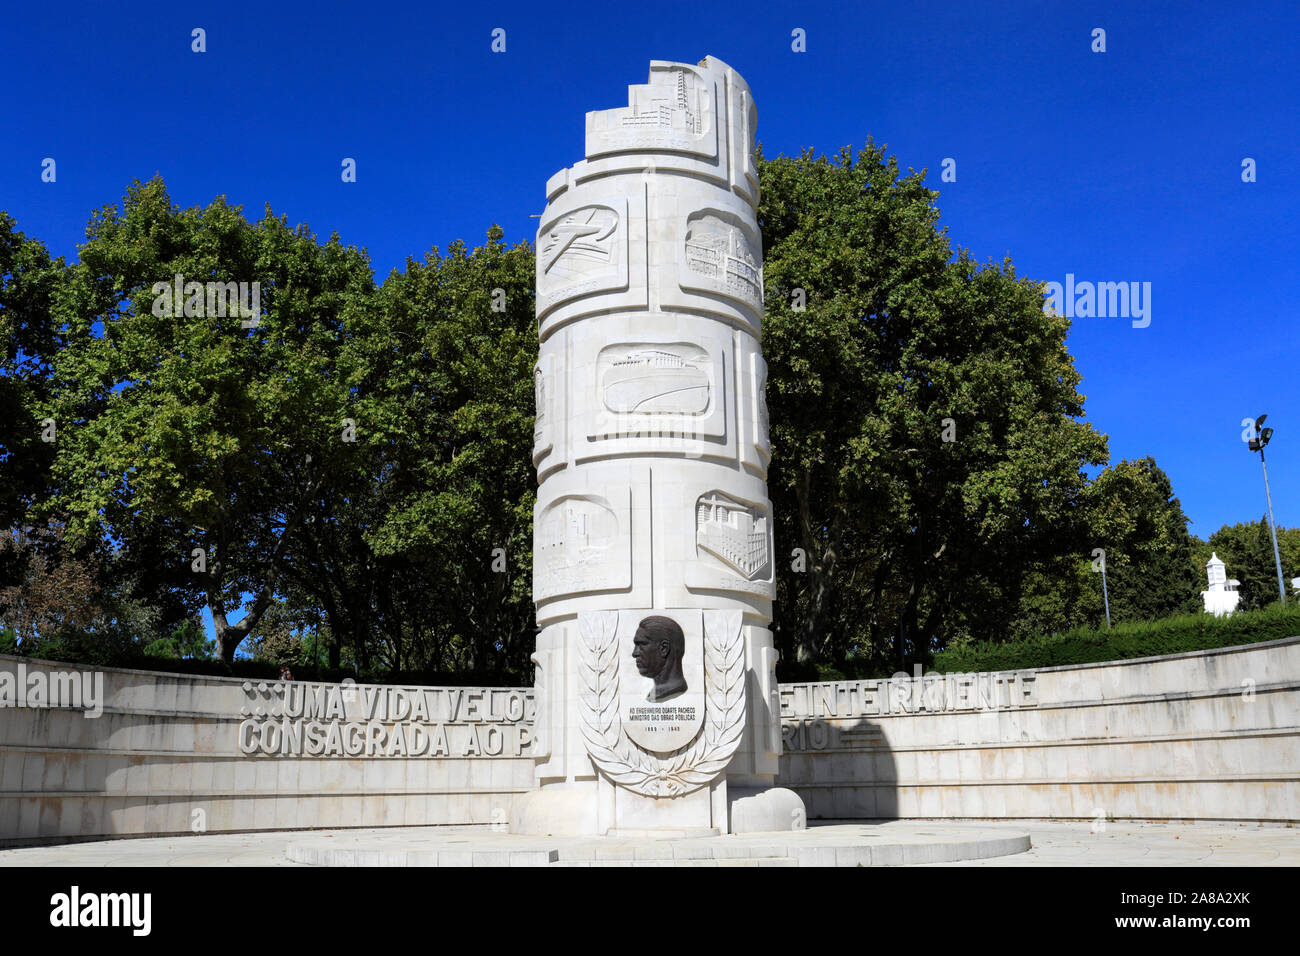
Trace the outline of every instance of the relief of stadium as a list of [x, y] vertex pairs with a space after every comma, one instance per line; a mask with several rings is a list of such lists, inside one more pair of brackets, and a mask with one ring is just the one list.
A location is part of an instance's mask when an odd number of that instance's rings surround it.
[[696, 516], [697, 546], [717, 559], [748, 580], [765, 577], [769, 565], [768, 520], [763, 512], [718, 491], [713, 491], [701, 496], [697, 501]]

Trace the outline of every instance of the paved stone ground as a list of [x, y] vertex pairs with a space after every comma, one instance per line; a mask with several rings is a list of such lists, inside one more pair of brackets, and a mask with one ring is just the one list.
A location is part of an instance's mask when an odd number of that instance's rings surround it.
[[[932, 865], [969, 866], [1215, 866], [1254, 865], [1300, 866], [1300, 828], [1205, 824], [1201, 825], [1108, 823], [1103, 832], [1093, 834], [1089, 823], [977, 823], [965, 824], [900, 821], [880, 824], [813, 828], [805, 832], [825, 843], [830, 830], [869, 830], [880, 841], [895, 845], [944, 838], [959, 830], [1006, 836], [1029, 832], [1032, 849], [1001, 857]], [[391, 829], [285, 832], [119, 840], [4, 850], [0, 850], [0, 866], [298, 866], [287, 857], [290, 846], [357, 848], [409, 847], [423, 843], [449, 848], [455, 844], [485, 846], [505, 835], [492, 833], [485, 828], [407, 828]], [[748, 865], [792, 865], [792, 858], [771, 858]], [[756, 837], [721, 837], [721, 841], [757, 841]], [[620, 865], [628, 861], [592, 859], [592, 863]]]
[[1113, 866], [1229, 867], [1234, 866], [1300, 866], [1300, 827], [1219, 824], [1150, 824], [1109, 822], [1101, 832], [1093, 833], [1090, 823], [1028, 822], [1020, 823], [1000, 823], [988, 825], [1029, 831], [1032, 847], [1029, 851], [1011, 856], [956, 862], [948, 866], [1064, 866], [1068, 867]]
[[957, 824], [938, 822], [921, 826], [900, 822], [878, 824], [844, 823], [792, 832], [717, 836], [673, 837], [637, 835], [600, 838], [526, 836], [452, 828], [427, 828], [385, 832], [343, 833], [324, 839], [308, 834], [288, 846], [288, 856], [294, 861], [329, 866], [547, 866], [574, 867], [607, 866], [875, 866], [938, 862], [987, 857], [1022, 852], [1030, 846], [1025, 829], [995, 829], [979, 823]]

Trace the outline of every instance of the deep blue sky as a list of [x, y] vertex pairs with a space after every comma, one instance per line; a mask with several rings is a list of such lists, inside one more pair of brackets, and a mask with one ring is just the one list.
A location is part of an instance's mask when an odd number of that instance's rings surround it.
[[[708, 4], [656, 1], [652, 4], [334, 4], [122, 4], [14, 4], [0, 28], [8, 103], [0, 146], [0, 206], [55, 253], [74, 258], [91, 210], [120, 198], [131, 179], [163, 174], [174, 201], [187, 207], [223, 194], [256, 219], [264, 206], [369, 250], [377, 276], [458, 237], [476, 245], [495, 221], [512, 241], [532, 239], [547, 177], [582, 157], [585, 111], [625, 105], [627, 85], [645, 82], [651, 58], [694, 62], [711, 53], [739, 70], [755, 92], [764, 153], [831, 152], [873, 136], [907, 167], [928, 169], [950, 237], [982, 261], [1010, 256], [1021, 274], [1044, 280], [1152, 282], [1152, 324], [1137, 330], [1124, 318], [1077, 318], [1070, 339], [1092, 423], [1109, 436], [1112, 460], [1154, 454], [1202, 538], [1225, 523], [1259, 518], [1265, 507], [1259, 464], [1241, 442], [1241, 419], [1267, 411], [1278, 433], [1269, 449], [1276, 518], [1285, 526], [1300, 525], [1300, 332], [1296, 301], [1300, 236], [1300, 9], [1295, 3], [1102, 3], [1068, 2]], [[358, 160], [358, 182], [340, 182], [342, 157]], [[938, 182], [944, 157], [957, 159], [957, 182]], [[57, 183], [40, 182], [42, 158], [57, 159]], [[193, 27], [207, 30], [207, 53], [190, 52]], [[1257, 160], [1258, 182], [1240, 181], [1244, 157]], [[505, 54], [489, 51], [494, 27], [507, 30]], [[807, 53], [791, 52], [791, 30], [807, 31]], [[1106, 29], [1107, 52], [1090, 51], [1094, 27]]]

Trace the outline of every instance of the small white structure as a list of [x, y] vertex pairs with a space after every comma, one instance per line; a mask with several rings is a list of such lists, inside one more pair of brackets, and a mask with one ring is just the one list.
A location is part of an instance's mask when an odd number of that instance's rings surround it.
[[1230, 615], [1236, 608], [1240, 600], [1239, 581], [1226, 578], [1226, 568], [1224, 562], [1214, 552], [1206, 566], [1209, 585], [1209, 589], [1201, 592], [1205, 612], [1219, 616]]

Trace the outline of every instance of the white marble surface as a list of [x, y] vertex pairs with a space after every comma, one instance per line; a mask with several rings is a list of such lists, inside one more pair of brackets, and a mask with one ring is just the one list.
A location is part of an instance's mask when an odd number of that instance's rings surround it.
[[[517, 803], [512, 825], [519, 832], [603, 833], [611, 828], [656, 826], [731, 829], [729, 786], [749, 791], [773, 786], [780, 751], [771, 624], [776, 553], [765, 480], [770, 453], [760, 340], [763, 310], [762, 249], [757, 219], [758, 179], [754, 151], [757, 114], [748, 86], [727, 64], [709, 56], [697, 64], [652, 61], [648, 83], [629, 86], [627, 105], [587, 113], [585, 158], [550, 178], [538, 232], [537, 295], [540, 353], [535, 375], [537, 418], [533, 455], [539, 482], [534, 538], [534, 598], [537, 605], [538, 785], [546, 794]], [[645, 712], [643, 680], [627, 667], [638, 622], [649, 616], [672, 617], [688, 636], [685, 655], [690, 715], [642, 733], [630, 711]], [[737, 612], [741, 621], [732, 646], [699, 641], [701, 613]], [[735, 691], [744, 706], [733, 713], [731, 684], [720, 661], [744, 656]], [[614, 633], [597, 622], [610, 612], [620, 615]], [[782, 823], [750, 811], [737, 819]]]
[[[959, 866], [1068, 867], [1108, 866], [1171, 867], [1300, 866], [1300, 829], [1272, 826], [1212, 824], [1111, 824], [1098, 833], [1087, 823], [1032, 821], [1018, 824], [981, 822], [976, 829], [992, 838], [1028, 834], [1030, 849], [998, 857], [915, 865]], [[427, 829], [324, 831], [312, 834], [278, 832], [116, 840], [0, 851], [0, 867], [239, 866], [303, 867], [289, 858], [289, 847], [311, 841], [315, 846], [337, 842], [336, 853], [369, 852], [455, 841], [462, 850], [473, 842], [487, 852], [499, 852], [512, 837], [483, 827]], [[668, 857], [662, 846], [637, 860], [637, 845], [604, 841], [590, 846], [589, 859], [558, 859], [551, 866], [702, 865], [794, 865], [794, 859], [744, 856], [702, 858]], [[879, 843], [934, 842], [961, 825], [898, 822], [875, 825]], [[543, 839], [531, 846], [532, 850], [554, 851], [559, 844]], [[732, 837], [738, 845], [763, 843], [754, 837]]]

